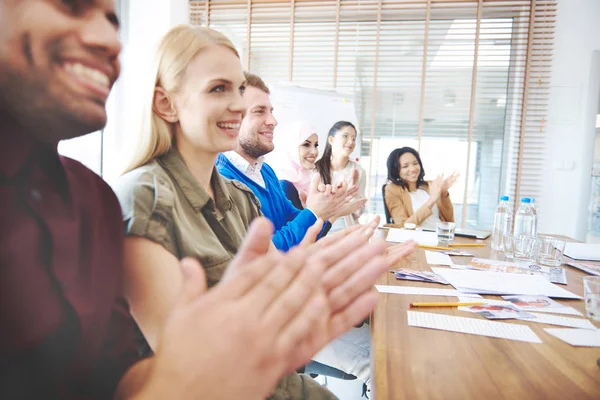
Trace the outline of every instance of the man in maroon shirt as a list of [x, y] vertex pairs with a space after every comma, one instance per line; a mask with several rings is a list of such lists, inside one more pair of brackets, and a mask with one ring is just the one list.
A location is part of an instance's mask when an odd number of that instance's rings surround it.
[[132, 338], [134, 324], [121, 297], [123, 238], [121, 213], [115, 195], [99, 177], [77, 162], [56, 154], [57, 142], [101, 129], [106, 123], [105, 101], [119, 73], [118, 21], [114, 11], [114, 0], [0, 0], [0, 239], [0, 399], [42, 398], [49, 399], [125, 398], [234, 398], [259, 399], [267, 396], [281, 377], [303, 364], [326, 343], [363, 319], [374, 305], [376, 296], [368, 291], [377, 276], [389, 267], [392, 259], [378, 256], [384, 249], [384, 243], [366, 244], [372, 226], [310, 244], [320, 230], [317, 225], [310, 230], [305, 244], [285, 255], [268, 252], [273, 227], [265, 220], [255, 222], [224, 281], [208, 292], [201, 266], [193, 260], [182, 260], [183, 281], [181, 294], [166, 323], [154, 356], [138, 362]]

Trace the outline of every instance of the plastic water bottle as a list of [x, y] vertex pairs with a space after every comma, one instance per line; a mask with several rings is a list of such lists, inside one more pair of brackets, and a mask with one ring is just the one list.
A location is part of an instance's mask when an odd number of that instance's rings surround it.
[[535, 198], [530, 198], [530, 206], [534, 215], [533, 232], [533, 236], [537, 236], [537, 225], [538, 221], [537, 216], [537, 210], [535, 202]]
[[537, 234], [536, 229], [537, 231], [537, 217], [535, 213], [530, 204], [531, 202], [530, 198], [522, 198], [520, 206], [515, 217], [514, 232], [515, 237], [523, 235], [533, 237]]
[[509, 202], [509, 196], [500, 196], [500, 202], [497, 207], [495, 212], [494, 223], [492, 234], [492, 250], [504, 251], [505, 237], [511, 235], [513, 214]]

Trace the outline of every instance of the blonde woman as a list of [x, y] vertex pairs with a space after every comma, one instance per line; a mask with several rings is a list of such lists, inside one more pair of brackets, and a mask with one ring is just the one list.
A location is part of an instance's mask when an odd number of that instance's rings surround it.
[[[251, 220], [261, 215], [259, 205], [251, 191], [239, 183], [225, 179], [216, 172], [214, 163], [218, 153], [235, 148], [241, 118], [245, 111], [242, 100], [245, 81], [237, 51], [228, 39], [213, 29], [185, 26], [177, 26], [166, 34], [159, 46], [153, 86], [146, 108], [146, 117], [127, 172], [118, 181], [115, 188], [123, 210], [127, 236], [125, 246], [125, 295], [135, 319], [143, 334], [146, 353], [157, 346], [165, 318], [179, 291], [183, 279], [177, 261], [184, 257], [195, 257], [204, 268], [209, 286], [215, 285], [223, 276], [226, 268], [240, 247]], [[309, 336], [318, 336], [321, 346], [352, 327], [345, 322], [334, 329], [330, 326], [343, 310], [363, 304], [354, 319], [368, 312], [366, 295], [375, 278], [394, 261], [375, 257], [383, 267], [364, 267], [348, 257], [360, 258], [350, 247], [344, 260], [353, 262], [357, 273], [343, 272], [345, 283], [337, 275], [333, 281], [324, 279], [323, 287], [329, 306], [323, 313], [323, 325], [319, 324]], [[281, 381], [272, 398], [301, 398], [305, 394], [312, 399], [327, 399], [335, 397], [312, 380], [293, 374]], [[357, 230], [340, 241], [335, 239], [314, 245], [317, 253], [332, 253], [330, 246], [341, 246], [364, 235]], [[353, 291], [345, 305], [340, 303], [335, 288]], [[362, 236], [356, 252], [368, 253], [372, 248]], [[314, 240], [320, 229], [318, 225], [309, 231], [308, 243]], [[257, 246], [259, 253], [267, 253], [271, 243], [267, 241]], [[327, 262], [333, 272], [342, 261]], [[294, 369], [302, 365], [291, 361]]]

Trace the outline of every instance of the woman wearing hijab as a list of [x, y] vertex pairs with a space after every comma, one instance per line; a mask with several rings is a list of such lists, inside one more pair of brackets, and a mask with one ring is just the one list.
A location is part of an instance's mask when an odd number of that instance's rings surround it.
[[303, 209], [304, 205], [302, 199], [308, 191], [311, 178], [311, 172], [315, 167], [315, 163], [318, 156], [318, 136], [315, 129], [311, 126], [307, 124], [296, 123], [282, 141], [276, 148], [284, 147], [284, 151], [281, 152], [282, 160], [280, 164], [281, 168], [278, 172], [280, 179], [280, 184], [287, 197], [297, 209]]
[[[287, 197], [297, 209], [304, 209], [306, 195], [312, 177], [315, 173], [316, 160], [318, 156], [318, 136], [315, 128], [308, 124], [297, 122], [292, 125], [287, 133], [274, 136], [279, 139], [276, 148], [280, 156], [277, 171], [280, 180], [280, 184]], [[339, 209], [338, 213], [325, 223], [324, 231], [328, 232], [332, 225], [338, 218], [347, 216], [357, 212], [363, 208], [367, 199], [362, 198], [348, 203], [343, 207]]]

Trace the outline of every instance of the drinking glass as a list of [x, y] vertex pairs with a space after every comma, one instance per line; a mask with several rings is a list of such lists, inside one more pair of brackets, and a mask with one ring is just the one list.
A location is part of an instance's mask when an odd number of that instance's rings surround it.
[[554, 237], [548, 236], [538, 236], [540, 242], [540, 246], [538, 258], [538, 263], [542, 265], [550, 266], [555, 267], [561, 265], [562, 261], [563, 254], [566, 243], [565, 241]]
[[539, 253], [540, 245], [540, 240], [536, 237], [525, 235], [518, 235], [512, 237], [512, 241], [513, 259], [519, 261], [532, 262], [536, 260]]
[[455, 223], [451, 222], [438, 222], [436, 226], [437, 237], [438, 239], [438, 243], [443, 246], [447, 246], [453, 242], [455, 234]]
[[585, 305], [586, 309], [587, 316], [591, 319], [595, 321], [600, 321], [600, 277], [596, 276], [587, 276], [583, 278], [584, 288]]

